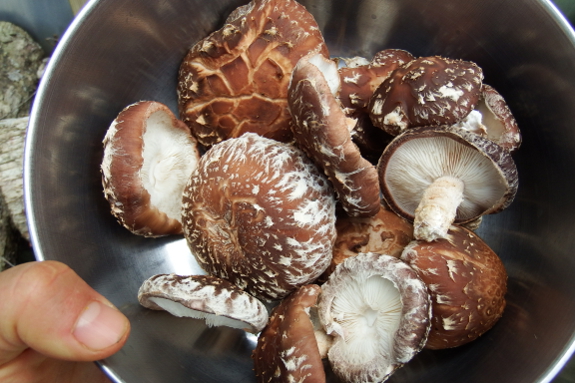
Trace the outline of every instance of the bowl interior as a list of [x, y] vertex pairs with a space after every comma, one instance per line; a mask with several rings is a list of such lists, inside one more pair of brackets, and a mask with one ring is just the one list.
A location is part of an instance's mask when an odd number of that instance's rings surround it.
[[[25, 197], [33, 245], [38, 258], [60, 260], [70, 265], [90, 284], [120, 308], [132, 320], [132, 334], [123, 350], [100, 363], [113, 379], [124, 382], [255, 382], [250, 355], [256, 338], [236, 329], [208, 328], [199, 320], [175, 318], [166, 313], [148, 311], [138, 305], [136, 294], [141, 282], [155, 273], [202, 273], [181, 237], [146, 239], [132, 235], [115, 221], [102, 194], [99, 169], [104, 132], [122, 108], [138, 100], [157, 100], [176, 110], [176, 73], [181, 59], [192, 44], [221, 26], [229, 13], [246, 0], [161, 0], [145, 2], [134, 0], [101, 0], [89, 2], [59, 44], [38, 92], [31, 119], [25, 157]], [[370, 56], [382, 48], [403, 48], [417, 56], [438, 55], [475, 61], [484, 69], [485, 82], [495, 87], [506, 99], [523, 132], [523, 145], [515, 155], [520, 177], [519, 191], [514, 203], [504, 213], [486, 217], [478, 233], [501, 256], [509, 275], [507, 306], [502, 320], [479, 340], [453, 350], [423, 351], [389, 380], [395, 382], [436, 381], [463, 382], [530, 382], [550, 380], [572, 352], [575, 324], [575, 268], [574, 252], [575, 196], [575, 129], [575, 40], [573, 32], [549, 2], [533, 0], [448, 0], [437, 2], [421, 0], [301, 0], [319, 23], [333, 56]]]

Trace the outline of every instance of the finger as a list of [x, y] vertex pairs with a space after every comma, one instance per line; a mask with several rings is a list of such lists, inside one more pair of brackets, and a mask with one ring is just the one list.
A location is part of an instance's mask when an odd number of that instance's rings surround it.
[[12, 359], [29, 347], [47, 356], [64, 360], [87, 361], [102, 359], [116, 352], [121, 348], [128, 336], [130, 327], [127, 318], [106, 299], [94, 290], [66, 265], [52, 260], [42, 262], [33, 262], [17, 266], [0, 273], [0, 291], [2, 295], [0, 299], [0, 364]]
[[31, 349], [28, 349], [23, 352], [15, 359], [5, 364], [0, 367], [0, 382], [7, 383], [40, 383], [44, 382], [73, 383], [111, 383], [104, 373], [92, 362], [76, 362], [60, 360], [47, 357]]

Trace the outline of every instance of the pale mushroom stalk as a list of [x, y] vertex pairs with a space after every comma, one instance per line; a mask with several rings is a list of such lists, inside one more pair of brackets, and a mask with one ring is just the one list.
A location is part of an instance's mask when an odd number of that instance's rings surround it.
[[424, 192], [421, 200], [415, 211], [414, 226], [414, 234], [415, 238], [427, 241], [432, 241], [446, 236], [450, 226], [456, 217], [457, 209], [463, 200], [464, 184], [460, 179], [452, 176], [442, 176], [435, 180]]

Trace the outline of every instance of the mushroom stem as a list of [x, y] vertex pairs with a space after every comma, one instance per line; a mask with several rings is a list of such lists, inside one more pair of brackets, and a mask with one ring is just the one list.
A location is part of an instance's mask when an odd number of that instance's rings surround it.
[[421, 200], [415, 212], [414, 225], [414, 238], [430, 242], [439, 238], [445, 238], [449, 229], [455, 218], [457, 210], [463, 199], [464, 184], [460, 179], [450, 176], [443, 176], [436, 179], [424, 192]]

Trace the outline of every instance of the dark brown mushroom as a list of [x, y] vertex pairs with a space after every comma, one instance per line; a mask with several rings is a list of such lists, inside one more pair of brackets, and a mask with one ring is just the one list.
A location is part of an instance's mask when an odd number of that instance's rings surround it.
[[328, 359], [335, 374], [345, 382], [383, 382], [397, 369], [412, 359], [424, 347], [430, 327], [431, 303], [427, 287], [411, 267], [395, 257], [373, 253], [363, 253], [347, 259], [336, 268], [322, 288], [318, 306], [319, 319], [328, 334], [334, 336], [333, 343], [328, 352]]
[[109, 128], [103, 141], [104, 153], [101, 165], [102, 180], [105, 196], [110, 204], [112, 213], [124, 227], [136, 234], [151, 237], [182, 233], [181, 218], [181, 197], [185, 186], [200, 157], [197, 142], [191, 135], [186, 125], [178, 119], [166, 105], [152, 101], [142, 101], [130, 105], [120, 112]]
[[292, 145], [278, 142], [252, 133], [247, 133], [240, 137], [227, 140], [215, 145], [203, 155], [184, 193], [183, 203], [184, 207], [183, 222], [185, 237], [200, 266], [210, 274], [226, 279], [259, 298], [266, 300], [275, 300], [283, 298], [293, 290], [314, 280], [326, 269], [331, 261], [335, 235], [335, 200], [333, 190], [328, 180], [306, 156], [302, 151]]
[[464, 119], [476, 106], [479, 100], [483, 76], [482, 69], [472, 62], [432, 56], [418, 58], [395, 70], [389, 78], [382, 83], [374, 93], [368, 106], [371, 118], [375, 126], [383, 129], [393, 135], [397, 135], [409, 128], [420, 126], [453, 125]]
[[205, 320], [207, 326], [225, 326], [242, 329], [249, 332], [256, 333], [262, 330], [268, 322], [268, 312], [264, 304], [249, 294], [227, 281], [212, 276], [202, 275], [182, 276], [174, 274], [157, 274], [144, 281], [138, 292], [138, 300], [142, 306], [156, 310], [165, 310], [178, 317], [191, 317]]
[[371, 216], [379, 210], [380, 199], [377, 172], [373, 164], [363, 158], [357, 146], [353, 143], [350, 132], [355, 125], [355, 119], [347, 118], [335, 96], [340, 86], [340, 80], [335, 63], [317, 54], [312, 54], [301, 59], [295, 67], [288, 89], [288, 97], [289, 109], [293, 119], [292, 129], [296, 143], [323, 169], [333, 185], [344, 210], [351, 216]]
[[229, 16], [222, 28], [195, 44], [183, 60], [179, 71], [178, 90], [180, 114], [200, 143], [207, 147], [230, 137], [238, 137], [245, 132], [252, 132], [282, 141], [291, 141], [290, 122], [291, 118], [287, 109], [287, 87], [292, 70], [299, 59], [310, 52], [317, 52], [329, 56], [323, 37], [312, 15], [301, 5], [293, 0], [253, 0], [248, 4], [240, 7]]
[[382, 193], [385, 200], [396, 213], [414, 222], [414, 238], [429, 241], [445, 237], [449, 228], [453, 223], [462, 224], [475, 220], [482, 215], [500, 212], [511, 204], [515, 196], [518, 185], [517, 169], [509, 152], [488, 139], [465, 130], [454, 127], [423, 127], [410, 129], [394, 139], [383, 153], [378, 165]]
[[480, 237], [465, 228], [453, 226], [446, 237], [433, 242], [413, 241], [403, 252], [401, 259], [409, 264], [429, 287], [431, 295], [433, 308], [432, 327], [425, 347], [431, 349], [440, 349], [460, 346], [477, 338], [493, 327], [502, 315], [505, 305], [505, 297], [507, 282], [507, 274], [503, 264], [498, 256]]
[[326, 377], [322, 360], [322, 350], [327, 346], [318, 344], [317, 331], [311, 317], [311, 311], [315, 309], [321, 289], [318, 285], [311, 284], [302, 287], [292, 293], [273, 309], [268, 325], [264, 328], [259, 337], [257, 345], [252, 354], [255, 372], [258, 382], [264, 383], [287, 383], [291, 382], [312, 383], [325, 383]]

